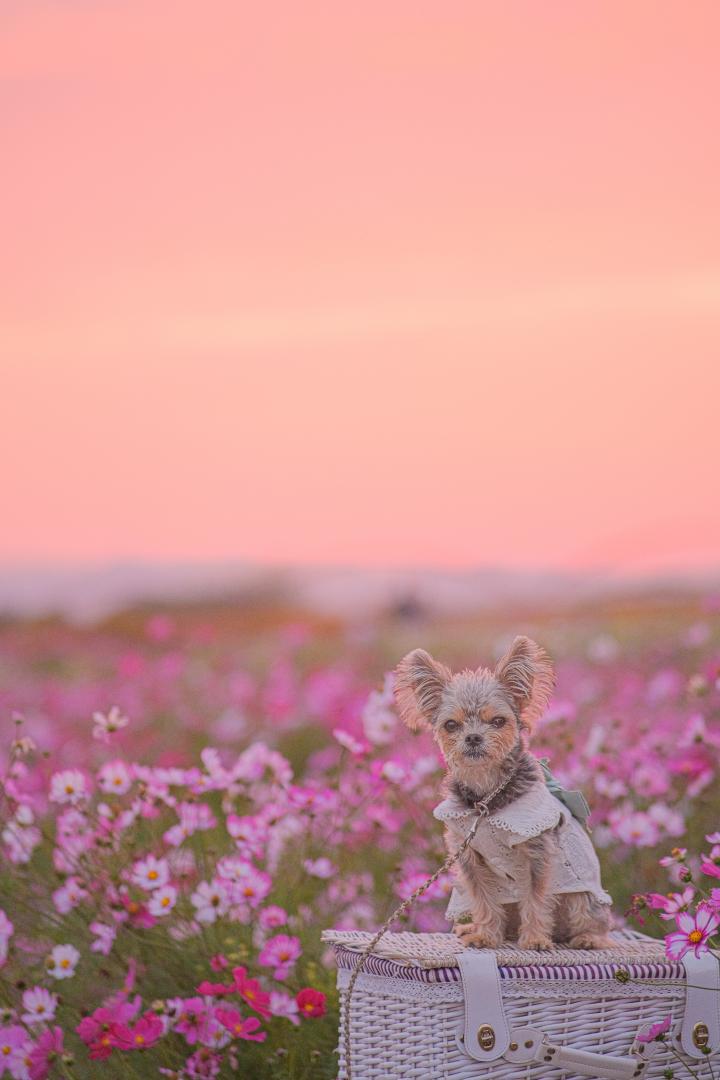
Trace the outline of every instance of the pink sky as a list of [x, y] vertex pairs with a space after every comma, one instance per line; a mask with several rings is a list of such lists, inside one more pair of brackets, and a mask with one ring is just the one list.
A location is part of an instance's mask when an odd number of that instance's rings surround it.
[[0, 452], [3, 465], [0, 559], [238, 558], [318, 563], [655, 567], [720, 563], [718, 476], [720, 372], [720, 131], [718, 126], [720, 7], [716, 2], [545, 2], [237, 4], [237, 0], [123, 0], [25, 0], [5, 6], [2, 40], [2, 243], [0, 247]]

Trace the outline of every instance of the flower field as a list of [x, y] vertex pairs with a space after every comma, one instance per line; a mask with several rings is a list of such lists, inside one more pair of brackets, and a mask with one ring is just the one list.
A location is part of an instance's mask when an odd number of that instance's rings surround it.
[[[395, 616], [360, 624], [277, 609], [198, 606], [155, 612], [134, 610], [94, 627], [72, 627], [58, 620], [0, 625], [1, 836], [0, 907], [0, 1077], [238, 1077], [318, 1080], [335, 1076], [337, 1015], [332, 961], [318, 940], [323, 927], [374, 928], [436, 867], [443, 854], [441, 829], [431, 816], [443, 770], [431, 738], [400, 729], [392, 704], [392, 668], [409, 649], [421, 644], [454, 668], [493, 663], [517, 632], [537, 638], [557, 661], [558, 691], [532, 743], [565, 787], [583, 789], [591, 805], [593, 834], [617, 917], [667, 939], [671, 955], [708, 947], [720, 919], [720, 650], [720, 596], [599, 601], [561, 616], [548, 612], [445, 620]], [[407, 924], [417, 930], [441, 930], [450, 881], [441, 879], [416, 905]]]

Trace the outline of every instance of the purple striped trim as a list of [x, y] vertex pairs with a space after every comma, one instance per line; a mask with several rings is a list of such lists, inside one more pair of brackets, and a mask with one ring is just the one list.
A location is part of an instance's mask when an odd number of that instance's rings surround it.
[[[682, 964], [669, 962], [655, 963], [622, 963], [600, 964], [499, 966], [500, 978], [509, 980], [528, 979], [559, 981], [611, 980], [619, 969], [626, 971], [631, 979], [662, 979], [685, 980], [685, 971]], [[460, 972], [458, 967], [425, 968], [414, 964], [404, 964], [371, 954], [362, 968], [365, 973], [426, 983], [460, 983]], [[360, 954], [341, 945], [334, 945], [336, 960], [339, 968], [353, 970], [357, 965]]]

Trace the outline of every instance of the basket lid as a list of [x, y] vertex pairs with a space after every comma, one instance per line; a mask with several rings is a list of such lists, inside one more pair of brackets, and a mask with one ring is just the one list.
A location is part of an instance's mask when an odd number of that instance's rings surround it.
[[[622, 930], [611, 933], [618, 946], [605, 950], [589, 950], [569, 949], [559, 945], [548, 951], [521, 950], [511, 942], [494, 951], [498, 965], [516, 967], [558, 965], [569, 966], [595, 964], [599, 965], [633, 963], [656, 964], [668, 963], [663, 942], [633, 931]], [[373, 954], [399, 963], [427, 968], [458, 967], [457, 955], [465, 949], [460, 940], [452, 933], [425, 933], [400, 932], [385, 934], [373, 949]], [[322, 932], [322, 940], [327, 943], [359, 954], [366, 948], [374, 936], [372, 932], [356, 930], [330, 930]]]

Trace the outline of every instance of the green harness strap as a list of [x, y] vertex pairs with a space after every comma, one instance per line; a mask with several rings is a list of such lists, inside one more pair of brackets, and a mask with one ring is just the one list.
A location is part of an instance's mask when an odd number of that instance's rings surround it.
[[582, 792], [578, 790], [568, 790], [563, 787], [550, 771], [548, 758], [537, 759], [542, 769], [547, 787], [551, 794], [557, 798], [569, 809], [571, 813], [589, 833], [588, 819], [590, 812], [590, 808]]

